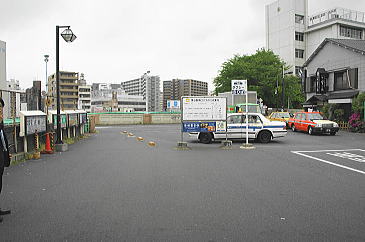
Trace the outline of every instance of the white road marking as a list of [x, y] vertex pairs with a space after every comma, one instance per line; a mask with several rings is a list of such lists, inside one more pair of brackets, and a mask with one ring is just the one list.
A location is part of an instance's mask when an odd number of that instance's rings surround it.
[[365, 150], [359, 149], [347, 149], [345, 150], [322, 150], [306, 151], [291, 151], [294, 152], [308, 153], [323, 152], [329, 152], [344, 151], [361, 151], [365, 152]]
[[337, 151], [335, 152], [342, 151], [356, 151], [354, 150], [361, 151], [365, 151], [365, 150], [359, 149], [349, 149], [347, 150], [330, 150], [312, 151], [291, 151], [291, 152], [308, 158], [320, 161], [324, 163], [339, 167], [356, 172], [365, 175], [365, 171], [358, 170], [347, 166], [342, 165], [332, 162], [322, 159], [301, 153], [307, 153], [324, 152], [332, 152]]

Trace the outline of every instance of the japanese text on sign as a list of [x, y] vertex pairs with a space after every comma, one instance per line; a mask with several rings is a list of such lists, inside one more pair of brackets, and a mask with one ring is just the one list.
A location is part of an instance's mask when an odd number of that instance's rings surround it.
[[182, 121], [211, 121], [226, 120], [226, 97], [182, 97], [183, 107], [183, 116]]
[[242, 95], [246, 94], [247, 88], [247, 80], [232, 80], [231, 82], [232, 94], [235, 95]]
[[27, 135], [34, 134], [35, 132], [39, 132], [38, 133], [46, 131], [46, 116], [27, 116], [26, 119], [26, 133]]

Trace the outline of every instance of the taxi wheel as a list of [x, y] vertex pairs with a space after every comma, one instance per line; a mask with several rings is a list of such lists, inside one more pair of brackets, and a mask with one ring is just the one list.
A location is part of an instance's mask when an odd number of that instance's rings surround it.
[[258, 136], [258, 138], [259, 142], [264, 143], [269, 143], [271, 140], [272, 136], [270, 132], [268, 131], [261, 131]]
[[199, 137], [200, 142], [204, 144], [210, 144], [212, 141], [212, 135], [209, 133], [201, 133]]
[[293, 132], [296, 132], [297, 131], [294, 124], [293, 124], [291, 128]]
[[308, 134], [311, 135], [313, 135], [314, 134], [313, 129], [310, 125], [308, 129]]
[[330, 132], [330, 135], [334, 136], [335, 134], [336, 136], [336, 132]]

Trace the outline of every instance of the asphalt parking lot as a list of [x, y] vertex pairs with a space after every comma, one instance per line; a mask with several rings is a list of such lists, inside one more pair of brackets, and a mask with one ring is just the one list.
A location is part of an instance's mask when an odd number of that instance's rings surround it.
[[[13, 167], [7, 170], [2, 204], [13, 207], [14, 214], [6, 218], [0, 226], [0, 234], [7, 240], [26, 238], [30, 240], [114, 240], [137, 241], [353, 241], [365, 241], [365, 135], [341, 132], [334, 136], [287, 132], [287, 137], [274, 140], [270, 144], [253, 143], [255, 150], [240, 150], [241, 141], [234, 142], [231, 150], [222, 150], [220, 142], [201, 144], [184, 136], [191, 150], [177, 150], [176, 145], [180, 138], [179, 125], [137, 125], [139, 126], [98, 127], [98, 134], [72, 146], [68, 152], [58, 155], [57, 161], [49, 156], [37, 161]], [[130, 137], [122, 131], [133, 133], [134, 137]], [[155, 142], [155, 147], [147, 144], [151, 141]], [[143, 137], [143, 141], [136, 140], [138, 136]]]

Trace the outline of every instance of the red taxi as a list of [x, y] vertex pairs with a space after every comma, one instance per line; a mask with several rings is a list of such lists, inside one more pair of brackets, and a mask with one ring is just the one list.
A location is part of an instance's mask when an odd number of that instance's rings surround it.
[[311, 135], [315, 134], [316, 133], [327, 133], [331, 135], [335, 135], [338, 131], [339, 127], [337, 123], [329, 120], [324, 119], [320, 112], [297, 112], [299, 113], [295, 113], [294, 117], [289, 119], [288, 124], [292, 131], [302, 131], [307, 132]]

